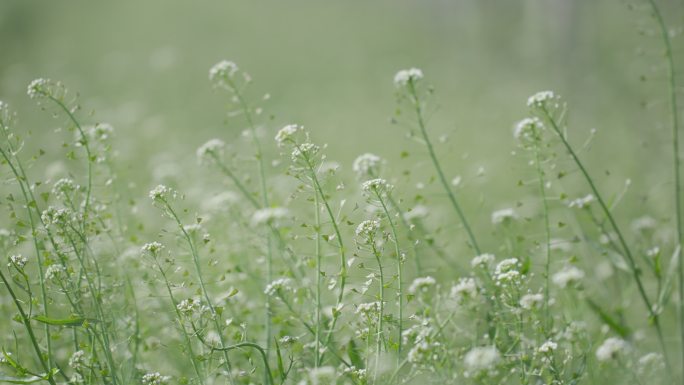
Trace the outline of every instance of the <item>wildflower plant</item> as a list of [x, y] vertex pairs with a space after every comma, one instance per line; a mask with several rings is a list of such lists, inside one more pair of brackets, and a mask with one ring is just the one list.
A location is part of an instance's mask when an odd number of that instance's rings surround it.
[[[44, 150], [34, 150], [30, 132], [21, 130], [10, 104], [0, 102], [0, 162], [5, 219], [0, 230], [0, 307], [3, 315], [0, 344], [0, 382], [18, 384], [268, 384], [512, 384], [681, 383], [681, 337], [683, 289], [678, 135], [679, 119], [675, 43], [656, 1], [647, 1], [664, 45], [674, 160], [673, 217], [645, 211], [629, 219], [617, 206], [634, 197], [609, 185], [603, 184], [594, 165], [585, 159], [588, 145], [576, 145], [578, 134], [568, 121], [570, 108], [557, 92], [544, 90], [518, 102], [524, 118], [499, 132], [514, 146], [513, 155], [524, 163], [518, 190], [509, 190], [510, 202], [491, 201], [485, 188], [478, 207], [461, 204], [471, 199], [460, 187], [468, 177], [443, 160], [430, 120], [434, 96], [429, 73], [415, 67], [399, 71], [385, 83], [396, 92], [399, 107], [396, 117], [413, 130], [409, 137], [425, 147], [425, 160], [440, 191], [412, 189], [388, 159], [368, 148], [348, 155], [349, 165], [329, 160], [332, 147], [318, 141], [320, 132], [264, 116], [265, 97], [256, 97], [252, 78], [235, 62], [224, 60], [209, 68], [209, 83], [225, 103], [226, 131], [213, 138], [201, 138], [179, 181], [150, 180], [147, 193], [137, 192], [138, 182], [124, 178], [114, 127], [82, 112], [79, 99], [60, 82], [40, 78], [28, 84], [27, 97], [54, 116], [60, 128], [51, 134], [64, 143], [54, 151], [66, 167], [42, 173]], [[201, 170], [216, 173], [217, 184], [200, 179]]]

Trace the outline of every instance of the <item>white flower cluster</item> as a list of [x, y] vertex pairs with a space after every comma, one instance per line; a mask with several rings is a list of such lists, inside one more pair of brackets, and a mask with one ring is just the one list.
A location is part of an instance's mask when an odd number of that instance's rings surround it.
[[210, 68], [209, 74], [209, 78], [211, 82], [218, 86], [227, 86], [227, 80], [233, 77], [238, 70], [238, 66], [234, 62], [226, 60], [222, 60]]
[[77, 189], [78, 187], [72, 179], [68, 178], [63, 178], [58, 180], [53, 184], [52, 193], [56, 196], [60, 198], [66, 198], [68, 195], [70, 193]]
[[544, 296], [538, 293], [536, 294], [527, 294], [521, 297], [519, 303], [522, 308], [528, 310], [537, 309], [543, 304], [544, 300]]
[[510, 208], [506, 208], [500, 210], [494, 211], [491, 216], [491, 220], [494, 225], [500, 224], [508, 221], [517, 219], [518, 216], [514, 209]]
[[557, 98], [552, 91], [540, 91], [533, 95], [528, 98], [527, 105], [529, 107], [546, 108], [549, 102]]
[[20, 254], [16, 255], [12, 255], [8, 258], [9, 260], [8, 267], [16, 266], [16, 268], [21, 269], [23, 269], [28, 262], [28, 259]]
[[591, 194], [589, 194], [584, 197], [581, 197], [573, 200], [568, 203], [568, 207], [571, 208], [575, 208], [582, 209], [588, 207], [594, 200], [595, 202], [595, 197]]
[[292, 151], [291, 157], [294, 162], [300, 159], [304, 159], [309, 161], [320, 151], [320, 147], [310, 142], [306, 142], [294, 147]]
[[169, 198], [175, 198], [177, 194], [174, 190], [164, 185], [160, 184], [151, 190], [148, 195], [150, 199], [155, 201], [160, 200], [165, 200]]
[[408, 291], [410, 294], [414, 294], [425, 291], [436, 284], [436, 280], [430, 276], [421, 277], [414, 279], [410, 286], [409, 285]]
[[45, 271], [45, 280], [61, 280], [66, 274], [66, 270], [63, 265], [53, 264], [49, 266], [48, 266], [46, 270]]
[[278, 146], [280, 147], [284, 146], [287, 142], [294, 142], [294, 136], [299, 132], [303, 130], [302, 126], [295, 124], [289, 124], [280, 129], [275, 136], [275, 140]]
[[60, 208], [58, 209], [51, 206], [44, 210], [41, 215], [42, 222], [47, 226], [56, 225], [63, 226], [69, 223], [72, 217], [72, 213], [69, 209], [65, 208]]
[[475, 279], [471, 277], [467, 277], [465, 278], [461, 278], [456, 285], [451, 288], [451, 297], [460, 303], [463, 303], [467, 301], [476, 297], [478, 293], [477, 285]]
[[161, 243], [155, 241], [153, 242], [147, 243], [142, 246], [141, 251], [144, 253], [148, 253], [152, 255], [156, 255], [159, 254], [164, 247]]
[[411, 68], [409, 69], [401, 70], [396, 73], [394, 77], [394, 83], [396, 87], [405, 87], [410, 83], [414, 83], [420, 80], [424, 77], [422, 70], [417, 68]]
[[70, 358], [68, 362], [69, 367], [73, 368], [75, 370], [82, 370], [84, 367], [86, 362], [86, 358], [85, 353], [83, 350], [79, 350], [75, 352], [74, 352]]
[[49, 91], [49, 87], [51, 83], [50, 79], [39, 78], [30, 82], [28, 86], [27, 91], [28, 96], [32, 99], [36, 99], [47, 95]]
[[492, 254], [486, 253], [478, 255], [471, 260], [471, 265], [473, 268], [477, 267], [481, 267], [485, 268], [487, 267], [494, 262], [495, 258], [496, 257]]
[[370, 176], [377, 176], [379, 173], [379, 168], [383, 160], [378, 156], [370, 153], [366, 153], [357, 157], [354, 161], [352, 165], [352, 169], [354, 173], [356, 173], [359, 178]]
[[380, 302], [376, 301], [375, 302], [371, 302], [359, 304], [356, 309], [355, 313], [358, 314], [362, 314], [369, 317], [372, 315], [379, 313], [380, 309]]
[[280, 291], [286, 290], [287, 291], [292, 290], [292, 280], [289, 278], [280, 278], [273, 281], [267, 285], [264, 291], [266, 295], [272, 296], [276, 295], [280, 293]]
[[574, 284], [579, 282], [583, 279], [585, 275], [584, 271], [581, 270], [574, 266], [567, 266], [562, 270], [558, 272], [552, 276], [552, 281], [561, 288], [565, 288], [569, 285]]
[[617, 358], [621, 355], [629, 351], [630, 347], [628, 343], [624, 340], [620, 338], [612, 337], [607, 339], [596, 349], [596, 356], [597, 360], [602, 361], [609, 361]]
[[524, 144], [529, 144], [534, 142], [538, 140], [541, 130], [543, 130], [544, 126], [541, 120], [535, 117], [523, 119], [517, 123], [515, 127], [514, 134], [515, 139], [520, 141]]
[[394, 187], [385, 180], [386, 179], [377, 178], [375, 179], [369, 180], [362, 183], [362, 190], [367, 193], [373, 193], [381, 195], [390, 192]]
[[373, 240], [377, 232], [380, 228], [380, 222], [377, 220], [365, 220], [358, 225], [355, 232], [358, 237], [362, 238], [365, 242], [369, 242]]
[[510, 258], [499, 262], [496, 267], [494, 273], [494, 277], [498, 285], [505, 285], [518, 283], [522, 274], [518, 270], [520, 263], [517, 258]]
[[190, 298], [181, 301], [176, 307], [178, 311], [184, 315], [189, 316], [201, 310], [201, 302], [197, 299]]
[[499, 361], [501, 357], [499, 352], [495, 346], [486, 346], [482, 347], [476, 347], [467, 352], [464, 358], [464, 364], [469, 373], [475, 374], [492, 369]]
[[143, 375], [142, 380], [142, 384], [145, 385], [162, 385], [166, 384], [170, 381], [171, 377], [169, 376], [163, 376], [158, 372], [153, 372]]
[[102, 141], [106, 141], [113, 135], [114, 129], [112, 125], [108, 123], [97, 123], [86, 130], [91, 139]]
[[538, 348], [538, 352], [546, 354], [551, 353], [557, 349], [558, 345], [557, 343], [551, 340], [547, 340]]
[[214, 156], [220, 158], [223, 154], [225, 146], [225, 142], [219, 139], [214, 138], [209, 140], [197, 149], [196, 155], [200, 163], [210, 162], [214, 161]]
[[253, 215], [251, 221], [253, 226], [256, 226], [266, 224], [274, 224], [275, 221], [284, 219], [289, 215], [289, 211], [287, 208], [279, 207], [270, 207], [268, 208], [263, 208], [255, 211]]

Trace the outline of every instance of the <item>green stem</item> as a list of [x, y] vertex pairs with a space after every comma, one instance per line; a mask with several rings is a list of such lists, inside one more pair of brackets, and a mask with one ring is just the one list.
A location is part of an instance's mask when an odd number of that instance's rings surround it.
[[592, 178], [574, 150], [565, 137], [557, 123], [546, 107], [542, 107], [541, 110], [545, 117], [550, 123], [554, 131], [560, 139], [566, 149], [584, 177], [597, 200], [602, 210], [618, 237], [618, 240], [627, 259], [640, 296], [649, 313], [665, 358], [665, 363], [668, 368], [670, 373], [672, 373], [668, 352], [666, 348], [658, 314], [652, 305], [647, 295], [642, 281], [640, 277], [640, 270], [626, 241], [610, 210], [598, 190]]
[[[672, 47], [668, 30], [659, 8], [654, 0], [649, 0], [654, 15], [657, 21], [661, 34], [662, 40], [665, 46], [665, 56], [668, 68], [668, 83], [669, 101], [671, 116], [674, 186], [675, 210], [677, 238], [677, 244], [681, 246], [684, 233], [682, 221], [682, 216], [679, 143], [679, 124], [676, 83], [676, 77]], [[684, 369], [684, 262], [682, 253], [680, 249], [678, 257], [678, 273], [679, 287], [678, 294], [679, 298], [680, 338], [681, 360], [680, 364]], [[683, 385], [684, 383], [684, 374], [681, 379]]]
[[384, 213], [388, 220], [392, 233], [398, 265], [398, 298], [399, 296], [398, 309], [399, 313], [398, 320], [398, 341], [397, 364], [401, 362], [402, 350], [403, 318], [403, 271], [402, 267], [403, 263], [399, 245], [399, 242], [395, 225], [392, 219], [389, 211], [380, 192], [376, 191], [376, 195], [383, 208]]
[[[180, 219], [169, 203], [164, 199], [159, 199], [163, 204], [177, 224], [190, 248], [194, 265], [202, 293], [211, 312], [211, 317], [217, 332], [220, 338], [221, 347], [225, 346], [225, 340], [223, 336], [216, 311], [205, 285], [199, 261], [199, 255], [191, 236], [187, 232]], [[235, 382], [232, 371], [232, 365], [226, 352], [224, 350], [224, 362], [228, 372], [228, 377], [231, 384], [235, 384]]]
[[426, 126], [423, 115], [423, 111], [413, 79], [410, 79], [408, 83], [408, 88], [413, 100], [416, 115], [421, 133], [428, 149], [429, 155], [436, 170], [440, 181], [452, 205], [465, 229], [471, 244], [477, 256], [482, 253], [481, 252], [474, 234], [457, 200], [446, 179], [436, 155], [435, 151], [427, 133]]

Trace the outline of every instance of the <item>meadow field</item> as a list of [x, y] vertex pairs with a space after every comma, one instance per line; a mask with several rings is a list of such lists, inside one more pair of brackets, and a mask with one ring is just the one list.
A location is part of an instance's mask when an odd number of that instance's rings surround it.
[[536, 0], [254, 1], [52, 2], [5, 0], [0, 11], [0, 384], [188, 384], [343, 385], [420, 384], [525, 385], [684, 384], [684, 267], [681, 248], [684, 231], [680, 138], [684, 84], [684, 3], [678, 0], [588, 1]]

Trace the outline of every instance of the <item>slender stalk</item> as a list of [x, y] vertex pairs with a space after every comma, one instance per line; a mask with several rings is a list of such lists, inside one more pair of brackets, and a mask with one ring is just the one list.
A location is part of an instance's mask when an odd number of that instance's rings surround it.
[[427, 132], [426, 125], [423, 114], [423, 109], [419, 99], [414, 80], [410, 79], [408, 83], [408, 88], [409, 92], [412, 97], [419, 128], [429, 152], [430, 157], [438, 175], [440, 181], [443, 187], [446, 192], [450, 202], [457, 214], [466, 231], [472, 247], [478, 256], [481, 252], [475, 236], [456, 198], [447, 181]]
[[20, 314], [22, 322], [26, 329], [37, 357], [47, 377], [48, 382], [52, 385], [57, 385], [54, 379], [47, 363], [39, 346], [29, 318], [23, 308], [20, 301], [14, 292], [4, 274], [0, 271], [0, 278], [4, 283]]
[[200, 385], [204, 385], [204, 379], [202, 375], [196, 359], [195, 358], [190, 337], [182, 321], [182, 315], [177, 307], [178, 303], [175, 298], [171, 289], [171, 286], [165, 271], [157, 259], [157, 255], [153, 255], [153, 258], [158, 269], [164, 280], [165, 285], [175, 313], [179, 328], [181, 329], [188, 351], [193, 369], [194, 370]]
[[627, 259], [640, 296], [649, 313], [665, 358], [666, 365], [670, 374], [672, 373], [669, 357], [660, 323], [659, 315], [654, 308], [646, 292], [640, 276], [640, 270], [632, 253], [613, 215], [598, 190], [592, 178], [574, 150], [565, 137], [558, 124], [546, 107], [542, 107], [541, 111], [559, 138], [584, 177], [597, 200], [601, 208], [616, 234], [623, 252]]
[[[162, 198], [160, 200], [164, 205], [168, 212], [177, 224], [190, 248], [191, 253], [195, 269], [200, 285], [200, 289], [211, 312], [211, 317], [219, 337], [221, 347], [225, 347], [225, 339], [221, 330], [221, 329], [216, 311], [205, 285], [199, 261], [199, 255], [191, 236], [187, 232], [185, 228], [176, 213], [168, 202]], [[235, 384], [234, 377], [232, 371], [232, 366], [226, 351], [223, 351], [225, 365], [228, 370], [228, 377], [231, 384]]]
[[[648, 0], [658, 24], [665, 49], [665, 57], [668, 69], [668, 87], [672, 137], [675, 212], [676, 222], [677, 245], [681, 247], [684, 234], [682, 219], [681, 184], [680, 175], [679, 134], [679, 122], [677, 98], [677, 85], [673, 54], [669, 33], [662, 15], [658, 6], [654, 0]], [[678, 259], [678, 273], [679, 287], [678, 291], [679, 301], [679, 316], [681, 361], [680, 364], [684, 369], [684, 262], [682, 253], [680, 248]], [[684, 373], [681, 378], [682, 385], [684, 383]]]
[[548, 202], [547, 200], [544, 173], [541, 162], [540, 147], [539, 139], [534, 139], [534, 146], [535, 160], [539, 183], [539, 191], [542, 204], [545, 230], [545, 259], [544, 272], [545, 284], [544, 305], [546, 322], [545, 325], [546, 333], [550, 332], [550, 327], [551, 319], [549, 302], [550, 298], [549, 287], [550, 289], [550, 272], [551, 250], [551, 230], [550, 226]]
[[[230, 76], [225, 76], [225, 81], [233, 91], [237, 99], [239, 104], [245, 115], [250, 131], [255, 151], [255, 156], [257, 160], [262, 198], [262, 204], [264, 208], [269, 206], [268, 192], [266, 184], [266, 179], [262, 148], [258, 137], [250, 108], [239, 89]], [[266, 303], [265, 331], [266, 337], [265, 345], [266, 347], [266, 356], [269, 357], [272, 331], [271, 323], [272, 313], [272, 305], [270, 296], [267, 296]], [[273, 281], [273, 254], [272, 239], [270, 234], [266, 234], [267, 240], [267, 283]]]
[[392, 234], [398, 266], [398, 295], [399, 299], [398, 306], [398, 341], [397, 364], [401, 362], [402, 348], [403, 320], [403, 267], [402, 269], [403, 263], [399, 245], [399, 240], [397, 234], [396, 227], [388, 209], [380, 192], [376, 190], [376, 195], [382, 206], [385, 215], [389, 222]]
[[320, 361], [320, 341], [321, 319], [321, 280], [322, 276], [321, 265], [321, 240], [320, 242], [321, 234], [321, 222], [320, 215], [319, 198], [317, 192], [314, 190], [314, 201], [316, 229], [315, 240], [316, 270], [316, 318], [315, 341], [315, 367], [318, 368]]
[[383, 337], [383, 332], [384, 304], [385, 300], [384, 289], [385, 285], [383, 268], [381, 260], [381, 254], [375, 244], [375, 240], [371, 238], [370, 242], [373, 254], [376, 260], [379, 269], [380, 289], [379, 308], [377, 332], [376, 351], [376, 358], [374, 374], [374, 384], [376, 381], [380, 364], [380, 360]]
[[[342, 302], [346, 283], [347, 271], [345, 249], [342, 238], [336, 218], [324, 193], [317, 176], [311, 160], [305, 155], [304, 159], [312, 180], [315, 192], [319, 195], [322, 202], [325, 208], [334, 230], [338, 245], [338, 249], [340, 257], [340, 288], [336, 303], [336, 307], [337, 309]], [[333, 312], [333, 318], [324, 344], [328, 345], [332, 337], [337, 321], [339, 317], [337, 312]], [[306, 154], [306, 152], [300, 150], [302, 154]]]

